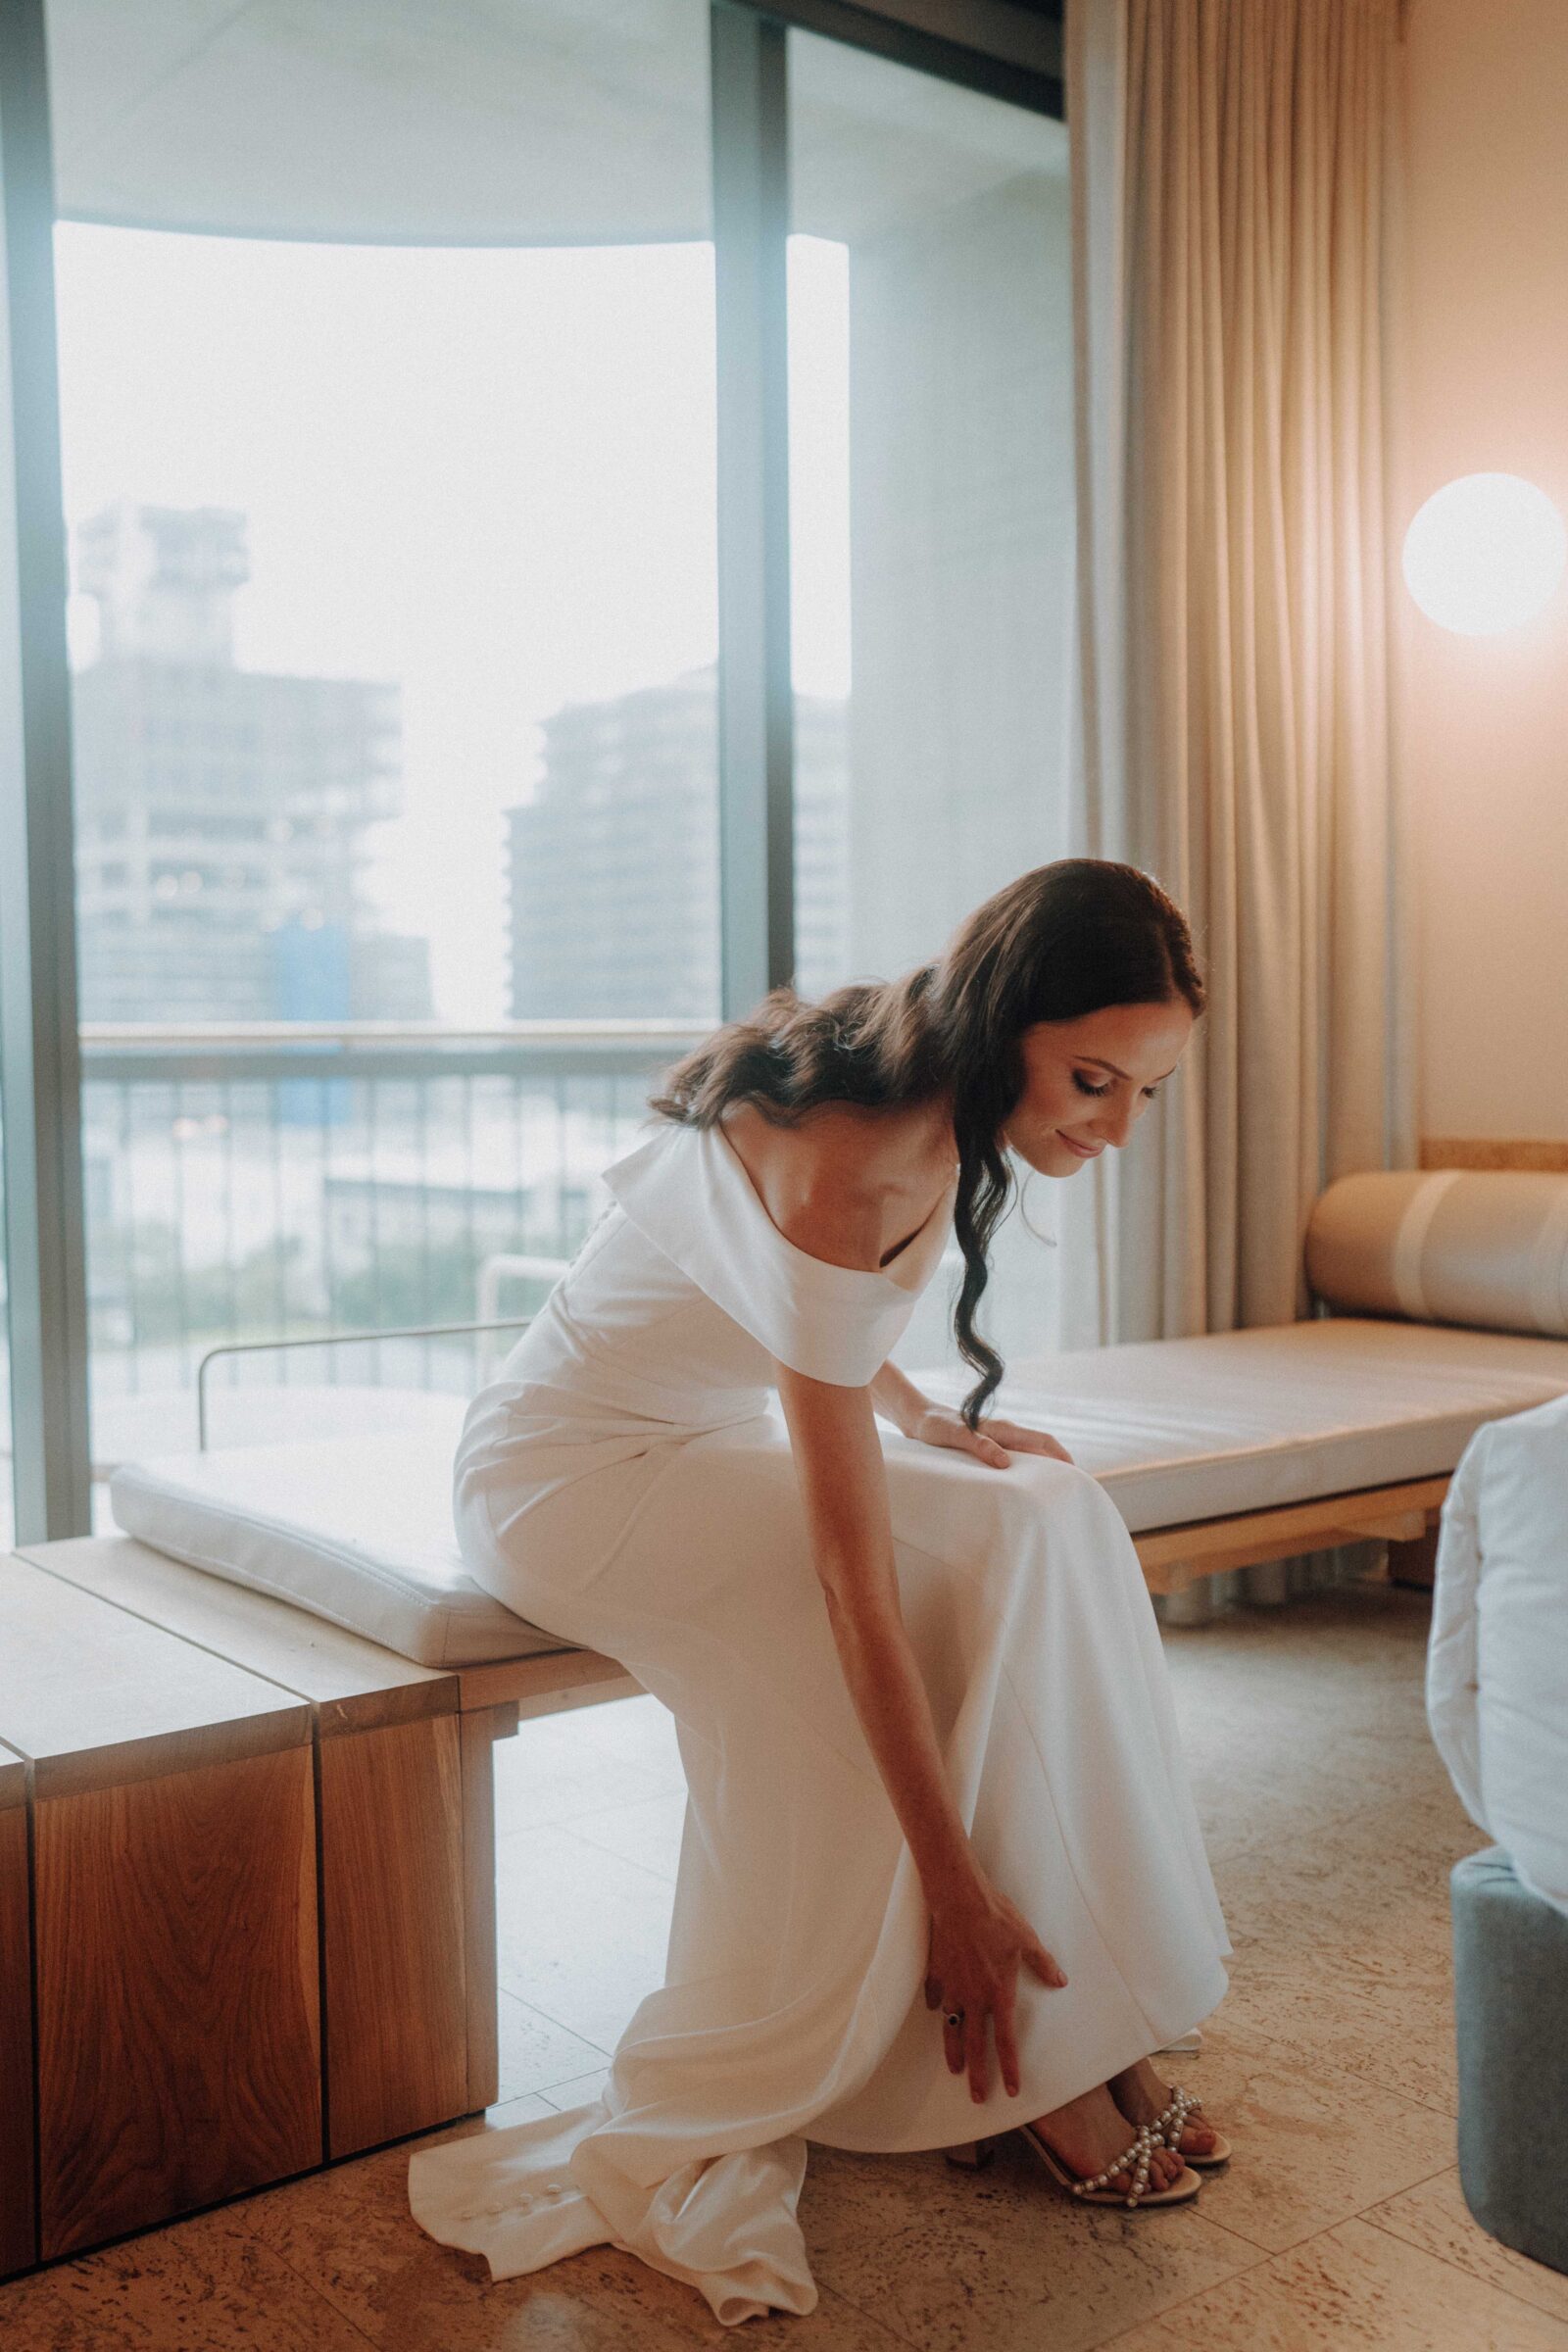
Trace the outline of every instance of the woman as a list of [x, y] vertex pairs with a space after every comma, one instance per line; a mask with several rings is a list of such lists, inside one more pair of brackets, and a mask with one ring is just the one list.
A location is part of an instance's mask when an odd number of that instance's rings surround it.
[[[710, 1039], [671, 1074], [651, 1135], [606, 1174], [612, 1200], [535, 1323], [468, 1411], [455, 1473], [459, 1537], [473, 1577], [535, 1624], [618, 1658], [674, 1712], [689, 1790], [665, 1984], [641, 2003], [617, 2048], [603, 2099], [573, 2112], [415, 2156], [410, 2200], [424, 2228], [513, 2276], [607, 2238], [701, 2289], [721, 2322], [816, 2302], [796, 2212], [808, 2141], [871, 2152], [944, 2147], [974, 2161], [977, 2132], [1020, 2127], [1062, 2185], [1102, 2200], [1186, 2201], [1226, 2144], [1160, 2082], [1148, 2057], [1216, 2006], [1228, 1948], [1179, 1754], [1156, 1630], [1131, 1540], [1104, 1493], [1045, 1433], [985, 1415], [1003, 1367], [975, 1326], [991, 1238], [1010, 1190], [1004, 1152], [1056, 1178], [1126, 1140], [1186, 1047], [1204, 998], [1185, 921], [1155, 883], [1126, 865], [1068, 859], [1022, 876], [974, 913], [936, 964], [806, 1006], [785, 991]], [[965, 1265], [955, 1331], [977, 1381], [958, 1412], [930, 1402], [889, 1359], [953, 1224]], [[903, 1433], [883, 1455], [874, 1416]]]

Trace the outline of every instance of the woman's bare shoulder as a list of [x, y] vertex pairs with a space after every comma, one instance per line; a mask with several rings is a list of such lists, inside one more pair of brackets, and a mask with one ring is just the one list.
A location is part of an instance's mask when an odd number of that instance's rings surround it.
[[753, 1105], [738, 1105], [724, 1116], [724, 1130], [773, 1223], [794, 1246], [825, 1262], [857, 1270], [875, 1271], [930, 1205], [920, 1206], [922, 1193], [933, 1190], [930, 1119], [917, 1110], [871, 1113], [851, 1105], [829, 1104], [789, 1127], [775, 1125]]

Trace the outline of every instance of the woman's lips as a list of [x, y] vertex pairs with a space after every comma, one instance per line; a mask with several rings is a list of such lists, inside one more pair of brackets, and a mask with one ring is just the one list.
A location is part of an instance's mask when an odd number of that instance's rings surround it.
[[1085, 1158], [1092, 1158], [1100, 1155], [1104, 1146], [1090, 1147], [1077, 1144], [1063, 1132], [1057, 1130], [1057, 1140], [1078, 1156]]

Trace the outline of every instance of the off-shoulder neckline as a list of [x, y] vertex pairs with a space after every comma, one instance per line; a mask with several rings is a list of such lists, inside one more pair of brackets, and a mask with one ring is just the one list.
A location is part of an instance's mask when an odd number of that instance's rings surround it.
[[720, 1125], [692, 1131], [714, 1139], [742, 1188], [751, 1212], [776, 1244], [815, 1274], [829, 1278], [844, 1278], [853, 1283], [881, 1282], [906, 1292], [911, 1286], [899, 1278], [903, 1269], [919, 1257], [919, 1245], [942, 1220], [956, 1189], [956, 1174], [922, 1222], [905, 1241], [887, 1264], [873, 1268], [847, 1267], [818, 1257], [797, 1245], [778, 1227], [729, 1138]]

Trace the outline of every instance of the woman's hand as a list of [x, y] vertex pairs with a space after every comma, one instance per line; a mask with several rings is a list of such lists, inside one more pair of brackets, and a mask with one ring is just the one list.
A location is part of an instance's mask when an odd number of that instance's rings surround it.
[[956, 1409], [926, 1402], [923, 1410], [914, 1416], [906, 1434], [925, 1444], [965, 1451], [992, 1467], [1006, 1468], [1010, 1452], [1042, 1454], [1071, 1463], [1071, 1454], [1049, 1433], [1002, 1419], [987, 1419], [978, 1431], [971, 1432]]
[[[1014, 2019], [1017, 1971], [1024, 1966], [1044, 1984], [1054, 1989], [1066, 1985], [1066, 1977], [1014, 1905], [979, 1873], [956, 1894], [932, 1902], [925, 1995], [927, 2007], [944, 2011], [944, 2050], [950, 2073], [968, 2073], [972, 2098], [982, 2102], [988, 2094], [987, 2019], [992, 2023], [1003, 2084], [1007, 2096], [1017, 2096], [1020, 2084]], [[957, 2013], [963, 2020], [957, 2028], [946, 2022], [948, 2015]]]

